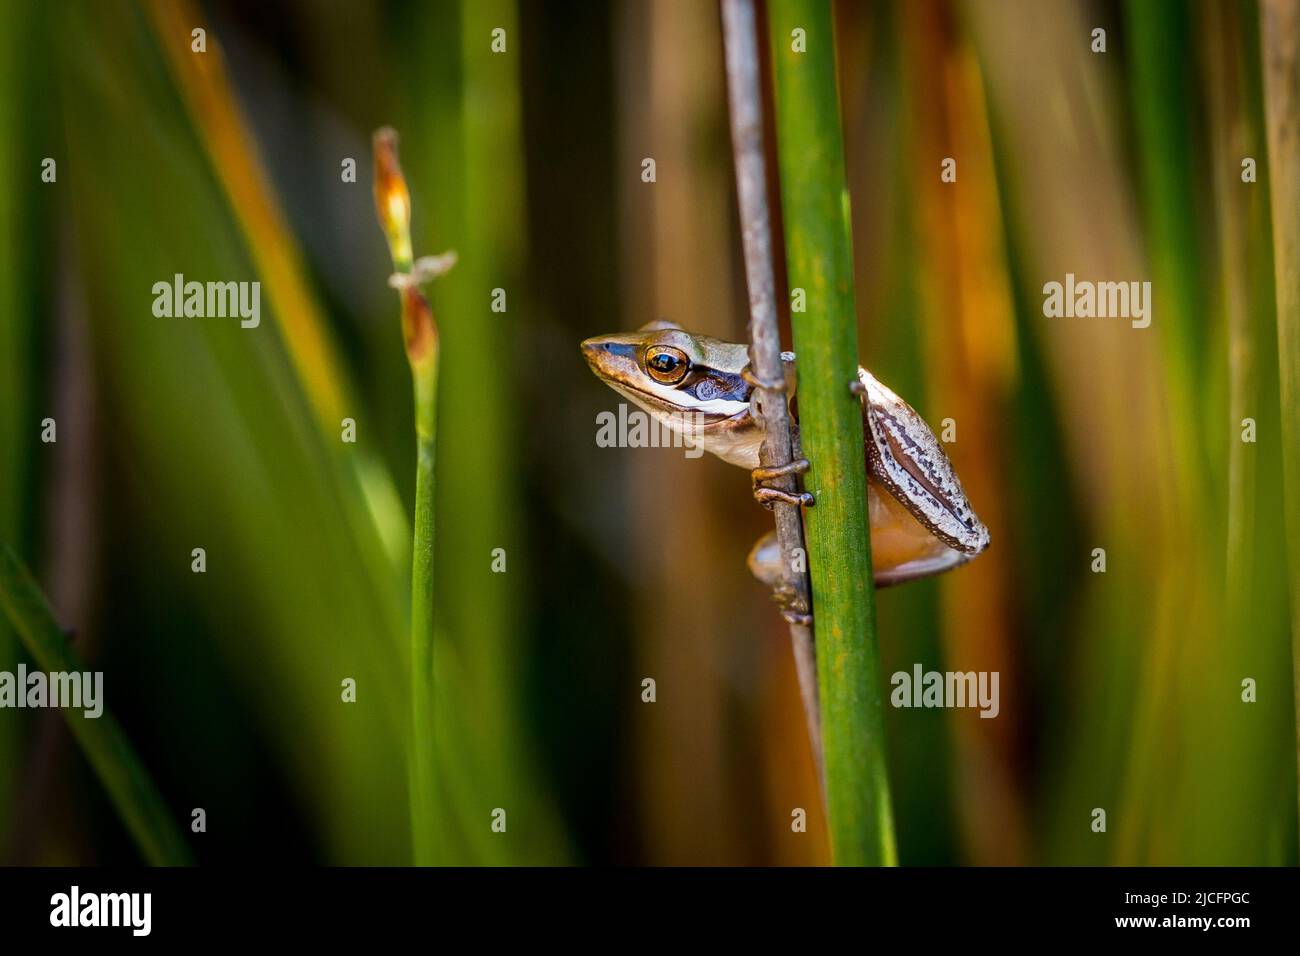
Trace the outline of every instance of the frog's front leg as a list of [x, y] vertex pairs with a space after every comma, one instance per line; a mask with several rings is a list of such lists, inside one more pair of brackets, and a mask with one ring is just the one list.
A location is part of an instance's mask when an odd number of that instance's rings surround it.
[[782, 615], [788, 622], [809, 627], [813, 626], [813, 618], [806, 603], [795, 589], [784, 582], [779, 543], [775, 531], [769, 531], [758, 540], [747, 558], [747, 564], [755, 578], [772, 588], [773, 600], [782, 608]]
[[785, 464], [777, 466], [754, 468], [751, 473], [754, 498], [768, 508], [772, 502], [780, 501], [789, 504], [811, 506], [815, 503], [814, 497], [809, 492], [799, 492], [793, 493], [768, 486], [764, 483], [792, 475], [800, 475], [807, 472], [810, 466], [807, 459], [799, 458]]
[[[782, 489], [770, 487], [767, 483], [787, 476], [804, 474], [809, 468], [809, 462], [798, 455], [796, 448], [796, 457], [786, 464], [756, 468], [751, 471], [754, 499], [768, 508], [775, 502], [811, 507], [815, 502], [814, 496], [806, 492], [789, 492]], [[772, 381], [765, 381], [754, 375], [748, 364], [740, 373], [742, 379], [755, 388], [762, 388], [788, 396], [793, 390], [793, 381], [791, 377], [792, 359], [786, 366], [786, 377]]]

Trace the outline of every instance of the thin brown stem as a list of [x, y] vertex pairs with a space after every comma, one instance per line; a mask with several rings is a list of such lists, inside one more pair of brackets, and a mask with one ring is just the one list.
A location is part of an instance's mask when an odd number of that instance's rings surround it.
[[[749, 329], [752, 376], [755, 381], [756, 411], [764, 424], [765, 438], [759, 453], [762, 467], [786, 466], [795, 456], [788, 402], [783, 389], [765, 388], [762, 383], [785, 383], [775, 298], [771, 230], [763, 140], [763, 122], [757, 23], [754, 0], [721, 0], [733, 151], [750, 311]], [[790, 636], [810, 740], [819, 779], [823, 776], [819, 697], [813, 630], [807, 625], [789, 622]], [[796, 553], [805, 554], [800, 510], [797, 504], [774, 502], [773, 509], [781, 555], [782, 579], [779, 585], [797, 594], [804, 608], [812, 609], [807, 573], [794, 570]], [[773, 478], [769, 486], [793, 494], [799, 491], [797, 474], [791, 473]]]

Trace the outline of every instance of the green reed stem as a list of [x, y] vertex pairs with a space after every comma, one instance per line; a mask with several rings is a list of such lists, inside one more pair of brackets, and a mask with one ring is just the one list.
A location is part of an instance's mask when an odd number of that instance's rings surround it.
[[424, 261], [413, 262], [410, 234], [410, 200], [398, 159], [396, 132], [385, 128], [374, 135], [376, 207], [397, 274], [403, 281], [399, 286], [403, 336], [413, 379], [417, 449], [417, 464], [412, 564], [411, 667], [411, 730], [408, 757], [410, 811], [414, 863], [430, 866], [436, 858], [437, 824], [434, 727], [435, 674], [434, 669], [434, 558], [436, 409], [439, 353], [437, 330], [429, 304], [418, 285]]
[[[837, 865], [894, 865], [897, 861], [885, 755], [883, 710], [868, 521], [861, 400], [849, 390], [859, 368], [852, 255], [831, 10], [827, 0], [774, 0], [769, 9], [775, 76], [778, 152], [790, 287], [806, 293], [806, 310], [792, 315], [793, 339], [798, 358], [800, 428], [803, 452], [812, 464], [804, 483], [817, 502], [805, 514], [814, 611], [826, 789], [832, 853]], [[794, 31], [799, 29], [807, 46], [804, 52], [794, 50]]]
[[436, 385], [436, 361], [428, 375], [416, 380], [417, 423], [427, 420], [427, 429], [417, 424], [417, 460], [412, 585], [411, 659], [412, 663], [412, 736], [411, 808], [415, 862], [420, 866], [433, 863], [436, 826], [434, 809], [435, 789], [433, 729], [434, 715], [434, 577], [434, 533]]

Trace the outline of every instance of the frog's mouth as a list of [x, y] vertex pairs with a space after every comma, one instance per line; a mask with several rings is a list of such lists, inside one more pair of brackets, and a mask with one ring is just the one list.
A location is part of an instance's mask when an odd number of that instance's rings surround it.
[[730, 400], [714, 400], [689, 406], [667, 401], [657, 395], [622, 381], [610, 381], [610, 385], [618, 392], [670, 427], [679, 427], [683, 429], [708, 429], [734, 420], [749, 412], [749, 403]]

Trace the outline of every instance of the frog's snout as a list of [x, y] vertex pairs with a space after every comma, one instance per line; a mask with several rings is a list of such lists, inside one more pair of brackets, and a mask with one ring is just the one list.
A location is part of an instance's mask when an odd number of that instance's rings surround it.
[[621, 340], [614, 336], [596, 336], [582, 341], [580, 348], [587, 363], [597, 372], [608, 371], [628, 361], [635, 363], [636, 346]]

